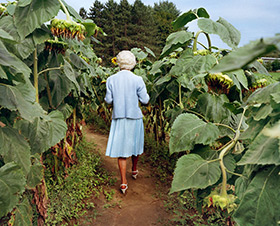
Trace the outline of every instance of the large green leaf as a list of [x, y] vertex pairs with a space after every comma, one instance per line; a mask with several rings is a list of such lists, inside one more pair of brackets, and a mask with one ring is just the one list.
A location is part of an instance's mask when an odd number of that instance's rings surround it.
[[26, 59], [30, 54], [34, 52], [35, 48], [35, 46], [31, 35], [30, 35], [27, 37], [18, 44], [16, 46], [18, 53], [22, 59]]
[[188, 12], [184, 13], [177, 18], [172, 24], [173, 24], [173, 28], [176, 30], [183, 27], [188, 23], [194, 20], [199, 18], [200, 17], [209, 18], [209, 14], [207, 12], [204, 8], [200, 8], [196, 10], [189, 10]]
[[248, 139], [253, 140], [263, 129], [268, 123], [269, 125], [269, 119], [259, 120], [261, 121], [256, 122], [253, 118], [249, 118], [246, 122], [248, 123], [249, 127], [241, 134], [240, 138], [241, 140]]
[[27, 85], [21, 85], [13, 86], [2, 84], [0, 84], [0, 105], [5, 108], [7, 108], [12, 111], [19, 111], [21, 117], [27, 120], [32, 121], [35, 117], [39, 117], [44, 115], [44, 112], [42, 108], [39, 104], [35, 102], [34, 97], [35, 99], [35, 94], [32, 101], [30, 98], [30, 93], [32, 93], [35, 91], [32, 88]]
[[72, 89], [74, 89], [74, 86], [72, 82], [66, 77], [64, 73], [60, 73], [62, 72], [59, 70], [54, 70], [49, 73], [49, 77], [50, 81], [53, 86], [51, 93], [52, 97], [52, 102], [55, 107], [58, 107], [62, 102], [66, 96], [68, 96]]
[[250, 95], [246, 102], [246, 105], [251, 104], [261, 104], [263, 103], [270, 104], [272, 96], [270, 95], [280, 92], [280, 82], [278, 82], [265, 87], [261, 89], [256, 90], [253, 94]]
[[77, 81], [76, 78], [76, 74], [77, 74], [75, 70], [72, 67], [70, 63], [68, 63], [65, 59], [64, 64], [64, 68], [63, 66], [65, 74], [65, 75], [75, 86], [78, 93], [80, 93], [80, 86]]
[[232, 25], [225, 20], [226, 19], [220, 18], [215, 22], [208, 18], [202, 18], [198, 20], [198, 25], [200, 29], [209, 34], [215, 34], [219, 35], [223, 42], [224, 42], [229, 46], [233, 48], [237, 47], [240, 41], [241, 35], [239, 31]]
[[267, 165], [271, 164], [280, 165], [280, 155], [279, 138], [268, 137], [262, 134], [260, 134], [260, 135], [256, 137], [254, 141], [249, 145], [249, 149], [247, 150], [245, 154], [238, 163], [238, 165], [254, 164], [263, 165]]
[[167, 38], [165, 47], [164, 47], [160, 56], [160, 58], [162, 58], [168, 55], [172, 52], [179, 48], [180, 47], [185, 46], [189, 40], [193, 37], [193, 34], [191, 32], [183, 31], [179, 31], [174, 33], [173, 33], [168, 36]]
[[20, 167], [14, 163], [11, 162], [6, 164], [2, 167], [0, 169], [0, 218], [4, 216], [9, 212], [15, 207], [19, 200], [20, 195], [22, 194], [25, 189], [25, 185], [26, 183], [24, 175]]
[[23, 197], [25, 198], [17, 205], [14, 214], [15, 212], [15, 220], [14, 225], [30, 226], [34, 224], [32, 224], [33, 213], [32, 208], [29, 202], [27, 197]]
[[19, 134], [19, 131], [13, 128], [7, 127], [0, 128], [0, 144], [1, 142], [0, 151], [0, 155], [4, 158], [4, 162], [6, 163], [11, 162], [16, 162], [22, 169], [26, 176], [29, 172], [31, 163], [30, 158], [30, 147], [27, 142], [21, 134]]
[[168, 74], [158, 79], [155, 83], [156, 86], [162, 85], [162, 84], [170, 81], [172, 77], [170, 74]]
[[179, 152], [181, 151], [192, 150], [195, 144], [202, 144], [207, 145], [211, 143], [218, 138], [219, 134], [219, 129], [215, 125], [211, 123], [207, 123], [203, 121], [196, 116], [192, 114], [185, 113], [177, 117], [171, 129], [169, 148], [170, 148], [170, 153]]
[[280, 218], [280, 201], [279, 190], [280, 184], [279, 175], [280, 167], [270, 166], [258, 173], [250, 183], [238, 208], [235, 212], [233, 216], [235, 221], [240, 225], [253, 226], [274, 225], [278, 225]]
[[20, 0], [18, 5], [17, 6], [14, 14], [15, 20], [15, 24], [18, 29], [19, 34], [22, 39], [24, 38], [31, 33], [37, 28], [40, 28], [44, 23], [49, 21], [51, 19], [57, 15], [60, 8], [60, 3], [56, 0], [32, 0], [30, 3], [26, 4], [25, 3], [23, 7], [21, 7], [21, 1], [23, 0]]
[[213, 73], [222, 72], [232, 71], [243, 68], [244, 67], [252, 62], [259, 57], [276, 49], [277, 49], [277, 43], [279, 46], [280, 40], [280, 36], [275, 36], [274, 38], [270, 38], [262, 39], [255, 41], [251, 42], [248, 44], [231, 52], [221, 59], [219, 63], [209, 72]]
[[263, 64], [256, 60], [255, 61], [251, 63], [248, 67], [256, 69], [258, 73], [266, 75], [270, 77], [271, 77], [271, 76]]
[[44, 43], [46, 40], [50, 38], [50, 31], [45, 27], [47, 26], [43, 25], [42, 28], [35, 29], [32, 34], [29, 35], [24, 39], [17, 44], [15, 45], [18, 52], [17, 56], [21, 56], [22, 59], [25, 59], [30, 56], [30, 54], [34, 52], [36, 45]]
[[98, 27], [97, 26], [91, 19], [86, 19], [82, 24], [85, 26], [86, 30], [86, 36], [89, 37], [95, 34]]
[[50, 38], [50, 30], [44, 25], [42, 25], [41, 28], [36, 29], [32, 34], [32, 37], [35, 44], [36, 45], [44, 43], [46, 40]]
[[42, 178], [43, 180], [44, 169], [42, 165], [39, 161], [37, 161], [30, 167], [30, 171], [28, 175], [27, 176], [27, 187], [30, 189], [34, 189], [40, 182], [41, 184]]
[[81, 17], [72, 6], [68, 5], [64, 0], [61, 0], [67, 9], [70, 15], [75, 18], [75, 20], [79, 21], [83, 21], [83, 19]]
[[227, 108], [223, 106], [224, 104], [230, 102], [225, 94], [219, 96], [208, 93], [203, 93], [205, 94], [200, 95], [198, 99], [197, 106], [198, 110], [209, 120], [217, 123], [221, 122], [229, 117], [230, 117], [231, 113]]
[[173, 178], [172, 185], [170, 192], [171, 193], [188, 189], [192, 188], [197, 189], [202, 189], [207, 187], [217, 182], [220, 177], [221, 173], [219, 166], [219, 162], [209, 162], [205, 160], [196, 154], [188, 154], [190, 155], [185, 155], [180, 158], [177, 163]]
[[14, 41], [14, 38], [7, 32], [1, 28], [0, 29], [0, 37], [1, 39], [5, 39]]
[[6, 17], [2, 17], [0, 21], [0, 28], [7, 32], [10, 36], [12, 36], [15, 41], [19, 41], [20, 40], [19, 33], [18, 35], [17, 30], [14, 24], [14, 21], [12, 16], [4, 16]]
[[20, 73], [26, 75], [24, 76], [29, 76], [31, 72], [30, 68], [19, 59], [13, 54], [9, 52], [1, 40], [0, 41], [0, 65], [10, 67], [17, 73]]
[[72, 115], [73, 111], [73, 107], [71, 105], [67, 104], [63, 104], [59, 106], [58, 109], [64, 116], [64, 120], [66, 121], [66, 119], [67, 119]]
[[58, 143], [60, 140], [64, 138], [66, 133], [67, 127], [66, 123], [64, 122], [64, 118], [63, 114], [59, 111], [52, 111], [50, 114], [42, 118], [36, 118], [33, 122], [23, 121], [19, 121], [17, 124], [18, 129], [20, 129], [21, 133], [27, 138], [30, 144], [31, 148], [31, 153], [34, 154], [39, 153], [43, 153], [51, 147]]
[[[248, 80], [243, 70], [237, 70], [232, 72], [236, 77], [238, 80], [241, 85], [242, 83], [242, 86], [246, 89], [248, 89]], [[240, 90], [241, 92], [241, 89]]]
[[76, 54], [74, 53], [70, 53], [70, 59], [74, 66], [75, 66], [79, 69], [86, 69], [88, 64], [86, 64], [88, 63]]
[[208, 71], [213, 67], [216, 62], [216, 60], [214, 56], [210, 55], [203, 56], [199, 55], [195, 56], [191, 55], [189, 50], [186, 50], [180, 57], [176, 62], [176, 63], [171, 69], [169, 73], [172, 75], [176, 75], [179, 76], [183, 74], [187, 74], [188, 76], [193, 77], [197, 75], [198, 74], [203, 73]]
[[264, 119], [272, 113], [273, 109], [270, 104], [263, 104], [258, 108], [253, 108], [251, 112], [251, 116], [253, 117], [255, 121], [258, 121]]

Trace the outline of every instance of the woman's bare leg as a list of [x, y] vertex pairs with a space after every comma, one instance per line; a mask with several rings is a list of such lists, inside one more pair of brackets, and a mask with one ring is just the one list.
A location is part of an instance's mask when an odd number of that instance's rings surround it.
[[136, 171], [137, 169], [137, 165], [139, 157], [139, 155], [136, 156], [132, 155], [132, 171]]
[[126, 173], [126, 164], [127, 166], [126, 158], [120, 158], [122, 157], [118, 158], [118, 164], [121, 176], [121, 184], [127, 184]]

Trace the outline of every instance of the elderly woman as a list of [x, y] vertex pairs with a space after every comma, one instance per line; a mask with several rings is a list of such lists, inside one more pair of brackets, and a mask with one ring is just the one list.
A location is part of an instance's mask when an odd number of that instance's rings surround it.
[[149, 96], [147, 93], [146, 87], [142, 77], [136, 75], [130, 71], [134, 68], [136, 61], [135, 57], [132, 52], [124, 50], [117, 55], [117, 63], [121, 70], [107, 79], [106, 86], [106, 92], [105, 101], [109, 104], [113, 104], [113, 109], [112, 120], [108, 142], [107, 144], [106, 155], [114, 158], [118, 158], [118, 164], [121, 176], [121, 181], [120, 190], [124, 195], [128, 187], [126, 172], [127, 158], [132, 156], [132, 176], [135, 180], [138, 174], [137, 165], [139, 157], [143, 152], [144, 146], [144, 135], [143, 116], [139, 105], [139, 101], [144, 104], [147, 104], [149, 100]]

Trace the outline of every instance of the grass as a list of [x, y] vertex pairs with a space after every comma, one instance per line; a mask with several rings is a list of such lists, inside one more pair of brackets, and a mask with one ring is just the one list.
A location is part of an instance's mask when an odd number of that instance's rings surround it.
[[[47, 209], [48, 216], [45, 222], [45, 226], [52, 225], [70, 225], [70, 223], [73, 219], [77, 219], [87, 213], [88, 209], [94, 212], [95, 204], [91, 201], [91, 197], [96, 196], [96, 197], [103, 192], [103, 185], [114, 183], [110, 178], [107, 172], [106, 173], [101, 165], [101, 159], [99, 155], [93, 152], [93, 144], [88, 143], [83, 139], [76, 150], [78, 163], [67, 169], [68, 178], [65, 178], [64, 172], [60, 171], [60, 173], [55, 179], [50, 166], [46, 170], [45, 175], [48, 191], [49, 198], [48, 211]], [[108, 193], [108, 198], [114, 194]]]
[[270, 74], [274, 80], [279, 81], [280, 81], [280, 72], [270, 72]]

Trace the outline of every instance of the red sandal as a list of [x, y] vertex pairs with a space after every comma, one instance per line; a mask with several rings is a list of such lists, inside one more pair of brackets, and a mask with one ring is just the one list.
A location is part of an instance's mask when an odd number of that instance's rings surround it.
[[136, 171], [132, 171], [132, 178], [136, 180], [139, 172], [137, 169]]
[[[120, 187], [121, 192], [124, 194], [125, 194], [125, 193], [128, 188], [128, 184], [121, 184]], [[123, 189], [123, 187], [124, 187], [124, 188]]]

